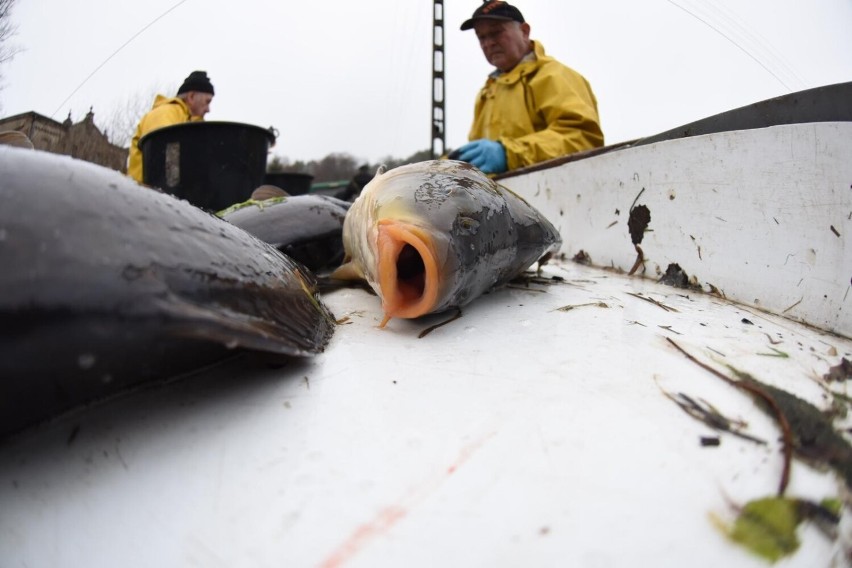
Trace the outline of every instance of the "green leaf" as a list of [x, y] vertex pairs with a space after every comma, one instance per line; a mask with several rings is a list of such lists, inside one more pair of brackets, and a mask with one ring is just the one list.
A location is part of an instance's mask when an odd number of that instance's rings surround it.
[[756, 554], [772, 562], [795, 552], [799, 546], [799, 541], [796, 535], [796, 529], [801, 520], [797, 500], [775, 497], [770, 497], [749, 502], [743, 508], [730, 532], [730, 537]]

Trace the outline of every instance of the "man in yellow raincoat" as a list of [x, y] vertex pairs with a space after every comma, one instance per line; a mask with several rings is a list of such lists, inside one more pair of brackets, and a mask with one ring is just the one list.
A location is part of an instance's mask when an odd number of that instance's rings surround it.
[[214, 94], [214, 89], [205, 71], [194, 71], [184, 80], [175, 97], [170, 98], [157, 94], [152, 109], [142, 117], [134, 135], [130, 147], [127, 174], [141, 184], [143, 179], [142, 155], [138, 145], [139, 140], [148, 133], [154, 130], [168, 126], [185, 122], [202, 120], [209, 110]]
[[603, 146], [604, 138], [600, 125], [596, 99], [589, 84], [583, 76], [551, 57], [547, 56], [541, 43], [529, 39], [530, 27], [518, 9], [504, 1], [486, 0], [461, 26], [461, 30], [474, 29], [485, 57], [496, 69], [491, 73], [476, 100], [473, 123], [469, 135], [470, 142], [452, 153], [451, 157], [471, 163], [486, 173], [499, 173], [579, 151]]

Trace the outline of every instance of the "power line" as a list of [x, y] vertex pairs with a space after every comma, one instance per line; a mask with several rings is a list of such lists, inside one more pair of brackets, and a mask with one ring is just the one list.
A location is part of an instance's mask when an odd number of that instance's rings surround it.
[[60, 109], [107, 63], [123, 49], [135, 39], [161, 19], [188, 0], [180, 0], [175, 4], [146, 25], [130, 38], [110, 55], [87, 76], [60, 104], [55, 111], [51, 115], [52, 119]]
[[666, 0], [671, 4], [680, 9], [701, 22], [726, 39], [732, 44], [739, 49], [771, 75], [789, 91], [794, 91], [787, 83], [757, 57], [727, 34], [694, 12], [672, 0]]

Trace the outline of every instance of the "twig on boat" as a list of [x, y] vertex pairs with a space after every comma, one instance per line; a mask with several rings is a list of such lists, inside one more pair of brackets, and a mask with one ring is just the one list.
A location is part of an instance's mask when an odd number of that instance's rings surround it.
[[724, 293], [711, 283], [707, 282], [707, 285], [709, 289], [709, 294], [714, 295], [720, 298], [725, 299], [726, 299], [726, 297]]
[[603, 302], [589, 302], [591, 303], [586, 303], [574, 305], [568, 305], [557, 308], [552, 311], [558, 311], [565, 312], [570, 311], [576, 308], [591, 306], [605, 308], [610, 308], [607, 304]]
[[757, 353], [757, 355], [771, 357], [785, 358], [789, 358], [789, 354], [774, 348], [770, 347], [770, 350], [775, 353]]
[[664, 329], [673, 333], [677, 335], [682, 335], [682, 333], [678, 332], [671, 327], [673, 326], [667, 325], [658, 325], [659, 328]]
[[441, 327], [454, 321], [458, 319], [462, 316], [462, 312], [461, 308], [456, 308], [456, 313], [452, 317], [445, 321], [434, 325], [427, 328], [421, 332], [418, 336], [418, 338], [422, 338], [436, 329]]
[[635, 293], [627, 292], [628, 295], [633, 296], [640, 299], [653, 304], [663, 309], [668, 312], [674, 312], [678, 313], [678, 310], [674, 308], [666, 306], [658, 301], [651, 298], [640, 295]]
[[764, 332], [764, 333], [767, 337], [769, 341], [772, 345], [777, 345], [783, 343], [783, 340], [779, 340], [775, 341], [768, 333]]
[[644, 186], [637, 195], [634, 200], [629, 209], [631, 213], [636, 204], [639, 198], [645, 190]]
[[686, 413], [702, 422], [715, 430], [727, 432], [743, 439], [765, 446], [767, 442], [743, 432], [739, 429], [745, 426], [745, 422], [730, 419], [721, 414], [717, 409], [707, 402], [702, 400], [703, 406], [698, 402], [684, 393], [679, 393], [675, 396], [661, 388], [661, 390], [665, 396], [677, 404]]
[[522, 291], [540, 293], [546, 293], [546, 290], [539, 289], [526, 286], [511, 284], [507, 284], [505, 287], [509, 289], [522, 290]]
[[789, 422], [773, 397], [762, 388], [745, 381], [733, 379], [697, 359], [686, 351], [670, 338], [664, 338], [688, 359], [705, 370], [720, 378], [728, 384], [747, 391], [763, 400], [772, 410], [777, 419], [782, 431], [783, 468], [778, 490], [778, 497], [783, 496], [789, 483], [790, 471], [793, 449], [793, 437]]
[[803, 297], [798, 300], [798, 301], [782, 311], [782, 315], [784, 313], [786, 313], [794, 308], [798, 305], [803, 301]]
[[644, 255], [643, 251], [640, 246], [638, 244], [634, 245], [637, 252], [637, 256], [636, 260], [634, 264], [628, 273], [629, 276], [632, 276], [640, 266], [642, 266], [644, 262]]
[[553, 275], [548, 277], [542, 276], [532, 272], [526, 272], [509, 281], [506, 287], [521, 289], [529, 289], [529, 284], [552, 285], [566, 282], [564, 278], [557, 275]]

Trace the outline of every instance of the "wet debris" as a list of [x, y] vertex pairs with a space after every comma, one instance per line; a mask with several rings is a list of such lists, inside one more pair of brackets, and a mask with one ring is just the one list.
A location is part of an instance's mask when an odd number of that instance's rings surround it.
[[[702, 400], [698, 401], [683, 393], [673, 394], [661, 389], [664, 395], [678, 405], [684, 412], [715, 430], [728, 433], [760, 445], [766, 445], [766, 441], [750, 435], [742, 431], [749, 425], [741, 420], [727, 418], [712, 405], [706, 401]], [[702, 446], [720, 444], [705, 443], [702, 437]]]
[[678, 313], [678, 310], [672, 307], [667, 306], [658, 301], [640, 294], [635, 293], [627, 292], [628, 295], [635, 297], [642, 300], [653, 304], [659, 307], [668, 312], [673, 312]]
[[[730, 384], [752, 395], [760, 407], [776, 419], [782, 430], [784, 465], [777, 495], [753, 500], [737, 508], [738, 516], [731, 526], [727, 526], [717, 518], [713, 517], [714, 522], [729, 538], [770, 562], [774, 562], [795, 552], [800, 546], [796, 532], [801, 522], [810, 521], [832, 540], [837, 539], [842, 503], [838, 498], [824, 499], [819, 503], [804, 499], [785, 497], [785, 493], [789, 479], [793, 453], [801, 459], [816, 466], [829, 465], [844, 481], [847, 489], [852, 489], [852, 448], [841, 433], [834, 429], [831, 417], [813, 405], [788, 392], [757, 380], [749, 374], [727, 366], [735, 377], [730, 377], [699, 361], [667, 337], [668, 342], [690, 360]], [[685, 401], [691, 411], [701, 406]]]
[[433, 331], [458, 319], [462, 317], [462, 311], [460, 307], [453, 308], [456, 313], [446, 320], [437, 324], [431, 326], [425, 329], [417, 335], [419, 339], [424, 337]]
[[800, 542], [796, 533], [798, 526], [805, 521], [811, 521], [830, 538], [836, 538], [841, 504], [837, 499], [826, 499], [819, 503], [803, 499], [776, 497], [767, 497], [750, 501], [738, 509], [738, 515], [732, 526], [726, 527], [723, 522], [716, 520], [719, 526], [729, 538], [745, 547], [753, 553], [771, 562], [775, 562], [799, 549]]
[[784, 314], [791, 310], [797, 306], [803, 301], [804, 297], [802, 297], [796, 302], [785, 309], [780, 313]]
[[793, 453], [803, 460], [816, 466], [830, 466], [844, 481], [848, 489], [852, 489], [852, 447], [842, 434], [834, 428], [831, 418], [814, 405], [786, 391], [759, 381], [749, 374], [728, 365], [728, 369], [734, 374], [732, 378], [699, 361], [689, 354], [670, 338], [665, 339], [689, 359], [731, 385], [743, 390], [755, 397], [759, 406], [776, 419], [782, 430], [784, 442], [784, 456], [785, 464], [778, 495], [783, 497], [789, 478], [790, 462]]
[[628, 227], [632, 242], [635, 246], [641, 244], [645, 230], [646, 231], [651, 219], [650, 210], [644, 205], [639, 205], [631, 208], [628, 221]]
[[823, 377], [827, 382], [837, 382], [849, 380], [852, 376], [852, 363], [844, 357], [841, 360], [839, 364], [832, 367], [829, 370]]
[[586, 265], [591, 265], [591, 259], [589, 255], [585, 251], [581, 249], [576, 253], [572, 259], [576, 263]]
[[716, 296], [723, 299], [726, 299], [724, 292], [719, 289], [714, 285], [708, 282], [707, 284], [708, 288], [709, 289], [708, 294]]
[[509, 281], [507, 287], [515, 289], [528, 289], [536, 291], [541, 291], [539, 290], [531, 289], [529, 285], [534, 284], [547, 286], [551, 285], [560, 284], [565, 282], [565, 278], [557, 275], [553, 275], [548, 277], [537, 273], [538, 272], [525, 272]]
[[680, 288], [690, 288], [689, 276], [687, 274], [677, 263], [670, 263], [667, 267], [665, 273], [658, 281], [660, 283]]
[[563, 306], [554, 310], [555, 311], [567, 312], [577, 308], [585, 307], [590, 306], [602, 308], [609, 308], [609, 305], [604, 302], [592, 302], [586, 303], [573, 305], [569, 305]]
[[831, 420], [817, 407], [783, 390], [760, 382], [745, 373], [736, 372], [739, 380], [758, 387], [768, 394], [787, 421], [793, 436], [793, 449], [797, 456], [814, 465], [829, 465], [844, 480], [848, 488], [852, 489], [852, 448], [843, 435], [835, 430]]
[[638, 270], [640, 266], [643, 267], [643, 274], [644, 272], [644, 253], [642, 249], [638, 244], [634, 244], [634, 247], [637, 253], [637, 257], [633, 265], [628, 273], [631, 276]]
[[763, 356], [772, 357], [785, 358], [789, 358], [789, 354], [785, 352], [779, 350], [772, 347], [768, 348], [774, 353], [767, 353], [761, 352], [756, 355]]
[[702, 447], [718, 447], [721, 443], [721, 439], [717, 436], [709, 437], [711, 436], [700, 436], [700, 443]]
[[764, 335], [766, 335], [768, 340], [769, 340], [770, 344], [774, 345], [778, 345], [782, 343], [783, 343], [783, 339], [775, 340], [772, 337], [772, 336], [765, 332], [764, 331]]

